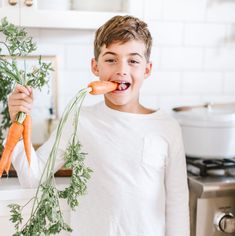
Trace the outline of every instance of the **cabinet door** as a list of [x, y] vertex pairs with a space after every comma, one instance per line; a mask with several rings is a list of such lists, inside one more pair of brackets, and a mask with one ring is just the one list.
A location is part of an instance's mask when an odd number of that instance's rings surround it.
[[[79, 29], [95, 29], [107, 21], [107, 20], [116, 15], [123, 15], [130, 14], [142, 18], [144, 17], [144, 0], [119, 0], [122, 6], [122, 10], [120, 12], [119, 6], [116, 12], [113, 8], [112, 11], [107, 11], [100, 9], [96, 11], [93, 7], [91, 12], [89, 11], [77, 8], [76, 10], [60, 10], [56, 10], [49, 8], [38, 8], [38, 0], [27, 0], [29, 1], [21, 0], [0, 0], [0, 18], [6, 16], [10, 22], [24, 27], [43, 28], [56, 28]], [[13, 1], [17, 2], [14, 6], [9, 3]], [[100, 0], [104, 3], [106, 1]], [[26, 6], [26, 2], [28, 3]]]
[[0, 0], [0, 19], [7, 17], [8, 21], [9, 21], [14, 24], [19, 25], [20, 25], [20, 17], [19, 19], [20, 13], [20, 0], [15, 0], [15, 5], [11, 5], [14, 3], [10, 4], [11, 0]]

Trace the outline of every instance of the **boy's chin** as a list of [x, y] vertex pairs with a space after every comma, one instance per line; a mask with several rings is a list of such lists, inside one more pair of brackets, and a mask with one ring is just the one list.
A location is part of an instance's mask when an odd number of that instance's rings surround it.
[[128, 99], [126, 98], [121, 97], [117, 98], [113, 98], [112, 96], [106, 95], [105, 96], [105, 102], [108, 104], [112, 104], [116, 106], [123, 106], [127, 104], [128, 103]]
[[112, 108], [115, 109], [116, 109], [120, 110], [121, 108], [132, 106], [130, 105], [134, 102], [132, 101], [131, 100], [127, 98], [123, 98], [115, 99], [111, 97], [111, 99], [109, 96], [105, 95], [105, 101], [106, 105], [107, 105]]

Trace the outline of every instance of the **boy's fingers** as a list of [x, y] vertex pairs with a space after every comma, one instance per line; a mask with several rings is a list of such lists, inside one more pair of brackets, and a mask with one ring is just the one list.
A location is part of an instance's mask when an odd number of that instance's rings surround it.
[[9, 101], [9, 109], [16, 109], [17, 107], [20, 108], [24, 107], [25, 108], [29, 110], [31, 110], [32, 106], [31, 103], [26, 102], [21, 100], [12, 100], [14, 101]]
[[31, 87], [27, 86], [26, 87], [26, 88], [30, 94], [30, 97], [33, 92], [33, 89]]
[[19, 111], [23, 112], [27, 114], [30, 114], [31, 108], [32, 107], [23, 106], [22, 104], [20, 105], [10, 106], [9, 109], [10, 117], [12, 122], [15, 121], [16, 117], [16, 115], [17, 115]]
[[32, 88], [30, 86], [26, 86], [27, 90], [31, 93], [32, 92]]
[[33, 89], [31, 88], [30, 96], [33, 102]]
[[20, 93], [24, 93], [29, 96], [30, 94], [29, 89], [28, 89], [25, 87], [21, 85], [17, 84], [13, 92], [13, 94]]
[[33, 98], [32, 89], [28, 87], [24, 87], [24, 86], [17, 84], [13, 92], [9, 97], [8, 100], [8, 107], [12, 123], [14, 121], [15, 121], [17, 113], [19, 112], [23, 112], [27, 114], [30, 114], [32, 107], [33, 102]]
[[[11, 116], [10, 117], [12, 122], [14, 122], [16, 119], [18, 112], [19, 114], [18, 108], [16, 111], [12, 110], [11, 112]], [[23, 107], [20, 111], [25, 113], [26, 114], [30, 114], [30, 111], [24, 108]]]
[[32, 97], [27, 95], [24, 93], [14, 93], [16, 94], [12, 94], [9, 98], [9, 101], [19, 100], [23, 100], [29, 103], [32, 103], [33, 101]]

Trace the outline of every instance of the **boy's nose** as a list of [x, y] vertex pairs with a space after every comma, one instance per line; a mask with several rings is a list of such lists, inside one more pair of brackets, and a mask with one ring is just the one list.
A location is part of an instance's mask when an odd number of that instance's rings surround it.
[[127, 70], [128, 70], [126, 65], [124, 63], [120, 63], [118, 66], [116, 74], [120, 76], [124, 76], [127, 75]]
[[128, 74], [125, 72], [117, 72], [116, 74], [119, 76], [124, 76]]

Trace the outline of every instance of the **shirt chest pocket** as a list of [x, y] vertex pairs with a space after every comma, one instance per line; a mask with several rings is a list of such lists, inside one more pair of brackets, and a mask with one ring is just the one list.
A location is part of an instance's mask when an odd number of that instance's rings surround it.
[[144, 137], [143, 143], [143, 147], [142, 160], [143, 164], [147, 165], [159, 170], [164, 168], [165, 166], [168, 154], [168, 144], [164, 138], [160, 136], [154, 135], [148, 135]]

